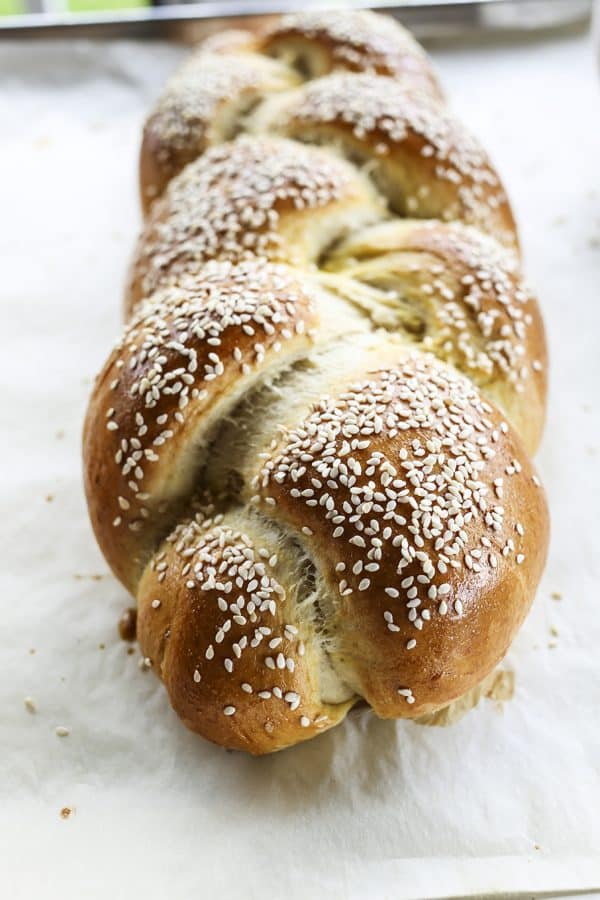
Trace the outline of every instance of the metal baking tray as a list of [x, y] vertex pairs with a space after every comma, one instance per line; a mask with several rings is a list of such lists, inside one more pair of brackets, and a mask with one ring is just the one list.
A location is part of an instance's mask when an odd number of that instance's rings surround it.
[[[336, 8], [342, 17], [345, 9], [368, 8], [387, 11], [397, 15], [420, 39], [429, 40], [502, 33], [507, 34], [538, 32], [542, 30], [586, 27], [591, 14], [592, 0], [469, 0], [376, 0], [372, 3], [355, 0], [299, 3], [295, 0], [208, 0], [208, 2], [182, 3], [136, 9], [88, 13], [34, 11], [16, 16], [0, 17], [0, 38], [73, 37], [112, 38], [166, 38], [192, 43], [223, 27], [251, 25], [252, 19], [309, 8]], [[44, 10], [45, 0], [30, 0], [31, 9]]]

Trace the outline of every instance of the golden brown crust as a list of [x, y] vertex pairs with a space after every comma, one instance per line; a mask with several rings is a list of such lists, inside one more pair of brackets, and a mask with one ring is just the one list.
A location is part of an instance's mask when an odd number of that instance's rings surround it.
[[284, 17], [269, 29], [260, 46], [261, 50], [281, 58], [313, 79], [329, 74], [333, 71], [371, 72], [394, 77], [401, 86], [442, 100], [443, 96], [439, 83], [428, 58], [418, 43], [396, 20], [366, 11], [323, 12], [310, 11]]
[[84, 430], [85, 485], [90, 514], [98, 542], [117, 577], [134, 592], [142, 568], [160, 536], [169, 528], [168, 511], [182, 494], [190, 491], [189, 479], [195, 472], [192, 447], [200, 445], [213, 417], [225, 414], [238, 392], [248, 388], [259, 371], [270, 368], [285, 345], [287, 359], [311, 342], [309, 333], [317, 318], [309, 295], [287, 269], [253, 260], [235, 266], [226, 262], [207, 265], [197, 288], [175, 287], [153, 297], [140, 307], [100, 374], [89, 407]]
[[268, 105], [258, 115], [256, 127], [278, 132], [294, 139], [340, 147], [351, 160], [369, 163], [369, 173], [387, 196], [392, 211], [401, 216], [457, 220], [474, 225], [508, 246], [517, 247], [516, 227], [504, 189], [483, 148], [455, 117], [438, 105], [401, 89], [393, 78], [367, 74], [357, 75], [342, 73], [318, 79], [284, 96], [281, 101], [272, 103], [272, 116]]
[[241, 52], [236, 44], [237, 54], [234, 61], [217, 45], [218, 52], [209, 53], [204, 47], [187, 61], [170, 81], [145, 124], [140, 154], [140, 188], [143, 210], [146, 215], [152, 204], [163, 192], [169, 181], [210, 146], [224, 141], [235, 135], [239, 118], [264, 94], [292, 87], [298, 80], [293, 72], [274, 61], [256, 54]]
[[480, 146], [446, 110], [428, 60], [402, 29], [367, 12], [287, 16], [262, 35], [235, 32], [210, 39], [175, 78], [147, 123], [141, 158], [141, 185], [151, 209], [134, 257], [124, 308], [130, 321], [95, 385], [84, 429], [84, 469], [90, 515], [100, 546], [117, 576], [138, 599], [138, 638], [145, 662], [164, 682], [175, 710], [189, 728], [223, 746], [259, 754], [290, 746], [340, 722], [353, 704], [364, 699], [381, 717], [427, 718], [475, 690], [506, 652], [533, 599], [548, 545], [548, 516], [544, 494], [527, 455], [539, 441], [544, 416], [546, 352], [540, 310], [522, 280], [514, 221], [499, 178]]
[[333, 608], [329, 622], [331, 660], [339, 675], [383, 717], [414, 717], [436, 710], [471, 689], [500, 661], [526, 614], [544, 564], [548, 536], [546, 500], [520, 442], [498, 413], [469, 382], [421, 353], [392, 370], [385, 370], [351, 386], [340, 398], [326, 400], [276, 447], [256, 481], [266, 510], [302, 537], [326, 584]]
[[543, 321], [536, 301], [523, 279], [518, 258], [514, 253], [474, 228], [459, 224], [405, 219], [376, 225], [355, 233], [336, 247], [328, 262], [328, 268], [388, 292], [388, 305], [393, 306], [390, 293], [410, 308], [414, 317], [409, 324], [423, 349], [434, 353], [468, 375], [505, 414], [516, 429], [529, 453], [534, 453], [541, 438], [545, 418], [547, 354]]
[[301, 146], [281, 138], [254, 138], [242, 137], [231, 143], [215, 147], [186, 168], [170, 185], [163, 198], [156, 203], [138, 243], [125, 302], [127, 315], [141, 298], [199, 268], [211, 258], [237, 261], [255, 255], [306, 266], [317, 259], [330, 240], [344, 233], [351, 224], [358, 226], [382, 217], [384, 206], [367, 181], [346, 162], [319, 149]]
[[[138, 635], [143, 652], [164, 680], [173, 706], [188, 727], [220, 745], [257, 754], [277, 750], [312, 737], [338, 723], [354, 700], [336, 704], [322, 703], [319, 693], [319, 668], [314, 646], [315, 638], [313, 623], [297, 619], [294, 575], [278, 557], [278, 536], [258, 521], [235, 514], [210, 518], [200, 512], [194, 519], [181, 524], [165, 542], [141, 581], [139, 596]], [[241, 518], [244, 530], [233, 527]]]
[[[468, 382], [431, 358], [388, 348], [386, 358], [399, 353], [398, 362], [326, 400], [267, 453], [254, 481], [258, 492], [249, 506], [235, 506], [222, 515], [204, 511], [179, 525], [155, 553], [140, 583], [138, 634], [143, 653], [165, 681], [175, 709], [191, 729], [227, 747], [261, 753], [286, 747], [337, 723], [360, 695], [383, 717], [416, 718], [442, 708], [480, 683], [501, 659], [527, 611], [543, 566], [547, 541], [547, 512], [544, 494], [516, 435]], [[325, 654], [343, 692], [336, 703], [326, 701], [320, 662]], [[300, 570], [309, 557], [315, 570], [305, 585]], [[307, 604], [307, 592], [316, 592], [316, 599]]]
[[227, 140], [243, 129], [247, 111], [262, 100], [296, 84], [308, 74], [312, 78], [340, 70], [375, 73], [392, 76], [403, 89], [439, 102], [444, 98], [428, 57], [409, 33], [393, 20], [358, 11], [343, 14], [313, 12], [283, 17], [261, 35], [233, 29], [208, 37], [170, 80], [146, 121], [140, 153], [140, 191], [143, 210], [146, 215], [157, 197], [161, 196], [168, 182], [209, 147]]

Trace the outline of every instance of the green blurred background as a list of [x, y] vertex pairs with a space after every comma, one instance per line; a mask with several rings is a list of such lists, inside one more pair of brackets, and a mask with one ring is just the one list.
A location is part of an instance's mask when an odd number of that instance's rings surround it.
[[[108, 10], [144, 7], [151, 5], [150, 0], [65, 0], [64, 9], [79, 12], [91, 12], [101, 10]], [[26, 12], [26, 5], [25, 0], [0, 0], [0, 16], [5, 15], [14, 15]]]

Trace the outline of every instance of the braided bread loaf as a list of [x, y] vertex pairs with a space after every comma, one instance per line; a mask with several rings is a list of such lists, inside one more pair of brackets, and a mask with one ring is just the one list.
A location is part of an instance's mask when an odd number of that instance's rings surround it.
[[420, 718], [444, 707], [476, 686], [502, 658], [530, 606], [547, 552], [548, 518], [543, 491], [528, 456], [538, 445], [544, 417], [546, 350], [539, 308], [522, 281], [514, 221], [500, 181], [484, 151], [448, 110], [427, 57], [395, 21], [366, 12], [284, 17], [262, 34], [229, 32], [207, 40], [168, 85], [146, 124], [141, 154], [141, 191], [146, 220], [133, 260], [125, 298], [127, 325], [96, 383], [84, 429], [85, 482], [91, 518], [101, 548], [116, 575], [138, 600], [138, 637], [143, 654], [164, 681], [176, 712], [191, 729], [224, 746], [262, 754], [305, 740], [338, 723], [361, 697], [382, 717]]

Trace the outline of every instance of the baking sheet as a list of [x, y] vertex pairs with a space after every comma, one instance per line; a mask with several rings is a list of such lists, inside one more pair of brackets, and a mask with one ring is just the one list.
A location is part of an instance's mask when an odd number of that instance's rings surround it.
[[[434, 729], [351, 714], [346, 724], [301, 747], [259, 760], [223, 751], [189, 734], [179, 724], [155, 676], [142, 673], [115, 630], [128, 597], [107, 571], [88, 526], [81, 487], [80, 430], [91, 383], [119, 329], [121, 283], [137, 227], [136, 154], [143, 114], [182, 52], [174, 46], [122, 43], [0, 45], [0, 152], [3, 340], [0, 360], [2, 459], [0, 686], [0, 883], [3, 896], [14, 898], [128, 897], [285, 898], [437, 897], [600, 888], [600, 617], [598, 613], [600, 554], [600, 352], [600, 208], [598, 84], [590, 43], [580, 36], [550, 43], [437, 51], [435, 56], [455, 108], [487, 144], [508, 184], [521, 225], [528, 272], [545, 310], [552, 364], [550, 419], [538, 464], [549, 494], [554, 524], [550, 560], [535, 606], [506, 661], [516, 676], [515, 698], [501, 705], [488, 699], [451, 729]], [[23, 698], [32, 697], [37, 711], [27, 711]], [[70, 729], [69, 736], [57, 737], [56, 726]]]

